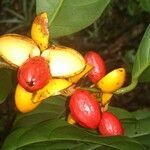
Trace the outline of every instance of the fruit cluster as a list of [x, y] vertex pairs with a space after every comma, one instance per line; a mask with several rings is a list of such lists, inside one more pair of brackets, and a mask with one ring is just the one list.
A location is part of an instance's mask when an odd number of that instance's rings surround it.
[[68, 117], [68, 121], [70, 124], [74, 124], [77, 123], [82, 126], [86, 128], [92, 129], [96, 129], [98, 128], [100, 133], [104, 136], [108, 136], [123, 135], [124, 131], [121, 123], [117, 117], [110, 112], [100, 109], [101, 107], [96, 98], [89, 92], [85, 90], [76, 90], [71, 97], [69, 105], [70, 111], [71, 112]]
[[113, 92], [120, 88], [123, 84], [125, 79], [125, 70], [122, 68], [116, 69], [111, 72], [107, 74], [106, 73], [106, 69], [105, 64], [103, 60], [99, 54], [93, 51], [89, 51], [85, 56], [85, 61], [93, 67], [87, 74], [89, 80], [100, 89], [101, 93], [101, 97], [99, 101], [94, 94], [86, 90], [80, 89], [75, 90], [75, 91], [71, 96], [69, 105], [70, 111], [70, 113], [68, 117], [68, 123], [73, 124], [77, 123], [84, 127], [91, 129], [96, 129], [97, 127], [102, 136], [108, 136], [123, 135], [124, 131], [122, 124], [116, 116], [110, 112], [107, 111], [107, 107], [110, 100], [113, 95]]
[[[82, 126], [87, 128], [94, 129], [98, 128], [101, 134], [105, 136], [122, 135], [123, 133], [123, 128], [120, 122], [115, 115], [107, 111], [107, 107], [114, 92], [118, 89], [124, 84], [125, 78], [125, 70], [121, 68], [116, 69], [107, 74], [106, 73], [106, 68], [105, 63], [102, 57], [97, 53], [93, 51], [89, 51], [84, 57], [77, 51], [68, 47], [61, 46], [49, 45], [48, 17], [46, 13], [42, 13], [36, 17], [33, 23], [31, 31], [31, 35], [32, 39], [28, 37], [16, 34], [7, 34], [0, 37], [0, 57], [5, 61], [12, 66], [17, 69], [17, 73], [18, 83], [15, 93], [15, 101], [17, 109], [23, 113], [32, 111], [34, 109], [44, 100], [50, 96], [59, 95], [63, 95], [70, 96], [69, 109], [70, 107], [70, 113], [68, 116], [68, 123], [77, 123]], [[84, 89], [84, 87], [77, 86], [77, 84], [86, 75], [92, 84], [92, 87]], [[89, 92], [93, 88], [97, 89], [97, 93], [99, 93], [100, 97], [96, 96], [95, 92]]]

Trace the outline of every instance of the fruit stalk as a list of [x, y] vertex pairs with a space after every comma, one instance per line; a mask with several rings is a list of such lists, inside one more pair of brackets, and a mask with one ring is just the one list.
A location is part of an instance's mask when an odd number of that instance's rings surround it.
[[125, 87], [121, 88], [114, 92], [114, 94], [120, 95], [121, 93], [122, 95], [131, 91], [137, 86], [138, 82], [137, 80], [132, 80], [131, 84]]

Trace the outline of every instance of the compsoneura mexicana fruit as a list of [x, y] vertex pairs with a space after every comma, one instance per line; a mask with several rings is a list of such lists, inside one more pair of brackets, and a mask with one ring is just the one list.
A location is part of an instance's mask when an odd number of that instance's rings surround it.
[[86, 62], [92, 66], [93, 66], [93, 69], [88, 73], [88, 77], [91, 82], [96, 83], [106, 74], [106, 68], [105, 63], [101, 56], [97, 53], [93, 51], [89, 51], [85, 56], [84, 59], [85, 57]]
[[46, 85], [49, 81], [49, 80], [51, 77], [49, 66], [47, 62], [43, 57], [38, 56], [36, 57], [29, 58], [25, 63], [24, 61], [24, 64], [19, 68], [18, 73], [18, 80], [20, 85], [28, 91], [32, 92], [40, 89]]
[[108, 111], [104, 112], [103, 111], [99, 125], [99, 133], [100, 131], [101, 135], [106, 136], [112, 136], [123, 135], [124, 131], [122, 124], [120, 121], [115, 115], [110, 112], [106, 112]]
[[71, 114], [75, 121], [82, 126], [88, 128], [92, 129], [96, 129], [97, 128], [100, 121], [101, 116], [99, 103], [98, 102], [94, 96], [89, 92], [85, 90], [79, 90], [79, 89], [75, 91], [71, 97], [69, 105]]

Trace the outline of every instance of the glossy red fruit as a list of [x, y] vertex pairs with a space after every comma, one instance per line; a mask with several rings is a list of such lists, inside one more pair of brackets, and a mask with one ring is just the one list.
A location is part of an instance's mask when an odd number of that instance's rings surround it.
[[102, 115], [102, 117], [99, 124], [99, 133], [100, 131], [101, 135], [106, 136], [112, 136], [123, 135], [124, 131], [123, 127], [121, 123], [117, 117], [113, 114], [110, 112], [103, 112]]
[[49, 66], [46, 60], [42, 57], [36, 56], [37, 57], [30, 58], [19, 68], [18, 73], [18, 80], [20, 85], [28, 91], [31, 92], [35, 91], [45, 86], [48, 82], [51, 77], [50, 72]]
[[71, 97], [69, 105], [71, 114], [76, 122], [82, 126], [88, 128], [92, 129], [96, 129], [98, 127], [100, 120], [101, 117], [100, 108], [99, 104], [95, 97], [89, 92], [84, 90], [76, 90]]
[[84, 56], [86, 62], [94, 67], [93, 68], [88, 74], [88, 77], [91, 82], [96, 83], [106, 74], [106, 67], [104, 61], [101, 56], [97, 53], [93, 51], [89, 51], [85, 56], [85, 58]]

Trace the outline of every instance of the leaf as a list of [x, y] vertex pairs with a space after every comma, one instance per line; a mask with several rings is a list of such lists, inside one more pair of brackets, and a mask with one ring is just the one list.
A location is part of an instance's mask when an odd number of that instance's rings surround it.
[[[101, 137], [97, 131], [88, 130], [80, 127], [76, 125], [73, 126], [67, 123], [64, 118], [65, 114], [67, 101], [64, 97], [58, 96], [56, 97], [52, 97], [44, 101], [39, 108], [34, 111], [30, 113], [24, 114], [20, 114], [15, 121], [13, 130], [11, 134], [7, 137], [1, 150], [28, 150], [33, 149], [37, 150], [44, 149], [53, 149], [57, 150], [57, 149], [86, 150], [91, 150], [96, 149], [101, 150], [105, 149], [106, 150], [127, 150], [131, 149], [142, 150], [147, 150], [144, 148], [148, 146], [147, 142], [143, 142], [142, 141], [143, 145], [140, 143], [144, 137], [148, 135], [149, 131], [148, 126], [149, 128], [149, 110], [141, 110], [134, 112], [129, 112], [120, 108], [109, 107], [109, 111], [111, 111], [115, 114], [120, 116], [119, 117], [124, 124], [125, 130], [125, 135], [129, 136], [131, 137], [118, 136], [120, 137]], [[139, 122], [142, 125], [135, 129], [135, 125], [139, 126]], [[133, 133], [138, 130], [138, 134]]]
[[149, 12], [150, 12], [150, 0], [140, 0], [140, 4], [143, 10]]
[[147, 149], [150, 149], [150, 141], [149, 143], [150, 135], [150, 127], [149, 129], [150, 123], [150, 115], [149, 110], [145, 109], [146, 110], [140, 110], [133, 112], [127, 112], [127, 111], [120, 108], [110, 107], [109, 106], [109, 111], [113, 112], [121, 121], [123, 124], [124, 129], [125, 133], [126, 136], [134, 138], [140, 142], [140, 143], [144, 144]]
[[131, 113], [135, 116], [135, 118], [138, 120], [143, 119], [150, 118], [150, 109], [145, 109], [141, 110], [138, 110], [134, 112]]
[[[144, 149], [144, 147], [136, 141], [132, 139], [125, 137], [106, 137], [108, 138], [101, 137], [96, 133], [87, 130], [82, 128], [78, 128], [77, 126], [72, 126], [68, 124], [64, 121], [60, 119], [52, 119], [51, 117], [46, 119], [41, 114], [41, 119], [37, 121], [39, 122], [34, 123], [30, 123], [35, 121], [31, 119], [33, 118], [34, 114], [38, 115], [39, 111], [46, 112], [49, 110], [49, 106], [51, 106], [52, 112], [48, 111], [50, 115], [53, 111], [57, 113], [61, 111], [56, 107], [66, 107], [64, 106], [66, 102], [66, 101], [60, 97], [53, 97], [52, 99], [45, 101], [46, 106], [42, 104], [39, 110], [34, 111], [33, 115], [29, 115], [32, 113], [22, 115], [21, 117], [18, 117], [15, 123], [15, 128], [19, 121], [23, 119], [25, 121], [20, 123], [18, 127], [18, 129], [14, 129], [14, 131], [9, 136], [6, 140], [4, 144], [3, 149], [8, 149], [8, 150], [12, 148], [13, 150], [18, 149], [28, 150], [31, 149], [42, 149], [40, 148], [48, 149], [46, 148], [53, 149], [60, 149], [60, 146], [62, 149], [66, 149], [67, 147], [71, 149], [86, 149], [98, 149], [115, 150], [113, 149], [125, 150], [130, 148], [140, 150]], [[115, 111], [115, 108], [111, 108], [114, 112], [119, 112], [120, 111], [122, 112], [120, 116], [125, 119], [127, 117], [123, 117], [123, 112], [125, 112], [125, 116], [126, 116], [126, 114], [129, 119], [134, 117], [135, 115], [138, 119], [143, 118], [148, 115], [147, 111], [145, 109], [144, 115], [140, 115], [140, 111], [132, 115], [129, 113], [125, 111], [118, 108], [117, 111]], [[30, 124], [26, 124], [26, 120], [28, 123]], [[54, 109], [53, 108], [52, 110], [53, 106], [55, 106]], [[28, 116], [30, 118], [25, 118]]]
[[138, 137], [142, 137], [146, 136], [150, 134], [150, 127], [149, 129], [150, 123], [150, 115], [149, 110], [145, 109], [146, 110], [140, 110], [133, 112], [129, 112], [125, 110], [120, 108], [110, 107], [109, 106], [109, 111], [113, 112], [121, 121], [123, 124], [124, 129], [125, 133], [125, 136], [131, 137], [133, 138]]
[[127, 6], [127, 8], [129, 15], [134, 16], [138, 14], [140, 10], [139, 11], [139, 6], [137, 2], [132, 0], [129, 0]]
[[[48, 148], [49, 150], [53, 149], [51, 150], [58, 150], [56, 149], [63, 150], [71, 149], [79, 145], [82, 145], [75, 141], [60, 141], [54, 142], [56, 141], [49, 142], [45, 141], [47, 142], [41, 142], [30, 145], [24, 146], [23, 148], [19, 148], [19, 150], [23, 149], [24, 150], [32, 150], [36, 149], [37, 150], [41, 150], [41, 148], [44, 149], [44, 150]], [[81, 149], [83, 150], [83, 148]]]
[[108, 111], [112, 112], [113, 113], [120, 119], [129, 119], [134, 118], [134, 115], [131, 113], [121, 108], [109, 106]]
[[12, 86], [12, 81], [10, 80], [12, 80], [11, 76], [11, 72], [8, 70], [4, 69], [0, 69], [0, 104], [4, 102], [11, 90]]
[[149, 138], [150, 140], [150, 134], [146, 135], [140, 136], [138, 137], [136, 137], [134, 138], [140, 142], [140, 143], [144, 144], [147, 149], [149, 150], [150, 148], [150, 143]]
[[100, 136], [95, 134], [95, 135], [90, 133], [85, 129], [74, 126], [72, 126], [68, 124], [64, 121], [59, 119], [53, 119], [55, 120], [46, 121], [33, 126], [32, 127], [20, 128], [14, 131], [8, 136], [3, 145], [2, 150], [26, 150], [33, 149], [37, 150], [44, 147], [44, 149], [50, 149], [54, 146], [57, 146], [53, 149], [59, 149], [61, 145], [63, 147], [62, 148], [66, 149], [65, 146], [71, 147], [68, 149], [82, 149], [82, 146], [92, 150], [93, 147], [102, 147], [100, 146], [108, 147], [109, 150], [115, 150], [113, 149], [120, 150], [127, 150], [132, 149], [141, 150], [145, 150], [145, 148], [140, 143], [133, 139], [126, 137], [100, 137]]
[[70, 34], [74, 33], [83, 29], [91, 24], [100, 17], [102, 13], [108, 4], [109, 4], [110, 0], [87, 0], [89, 1], [81, 0], [73, 0], [75, 1], [69, 0], [37, 0], [36, 3], [36, 10], [37, 14], [41, 13], [42, 12], [46, 12], [48, 13], [49, 23], [49, 29], [51, 37], [54, 38]]
[[150, 134], [150, 127], [149, 129], [150, 123], [150, 118], [146, 118], [146, 119], [135, 120], [135, 119], [124, 120], [122, 121], [125, 129], [125, 135], [131, 137], [137, 137]]
[[56, 96], [54, 97], [50, 97], [43, 102], [38, 108], [33, 111], [28, 113], [22, 114], [23, 113], [18, 114], [16, 119], [14, 123], [14, 128], [30, 126], [36, 124], [37, 124], [46, 120], [50, 120], [55, 118], [59, 118], [63, 116], [64, 114], [65, 116], [66, 106], [65, 108], [66, 100], [66, 99], [60, 96]]
[[[149, 143], [150, 135], [150, 128], [149, 130], [150, 122], [150, 113], [148, 118], [148, 115], [149, 111], [148, 111], [144, 113], [141, 111], [139, 111], [136, 117], [137, 118], [139, 119], [137, 120], [133, 120], [132, 118], [129, 122], [129, 119], [127, 123], [127, 119], [124, 123], [123, 121], [125, 130], [125, 135], [129, 135], [127, 136], [132, 137], [141, 143], [148, 149], [150, 149], [150, 141]], [[141, 113], [142, 115], [142, 116], [140, 115]], [[147, 116], [144, 116], [145, 115]]]
[[135, 61], [133, 65], [132, 76], [132, 80], [138, 80], [139, 76], [140, 77], [144, 70], [146, 70], [150, 65], [150, 25], [149, 25], [146, 30], [142, 40], [138, 49], [136, 56]]
[[150, 123], [150, 115], [149, 110], [139, 110], [137, 111], [132, 113], [134, 117], [135, 118], [129, 119], [122, 120], [122, 121], [124, 125], [125, 131], [125, 135], [129, 136], [130, 137], [138, 137], [145, 136], [150, 134], [150, 127], [149, 129]]
[[150, 66], [145, 70], [144, 71], [140, 77], [139, 81], [142, 82], [150, 82]]

